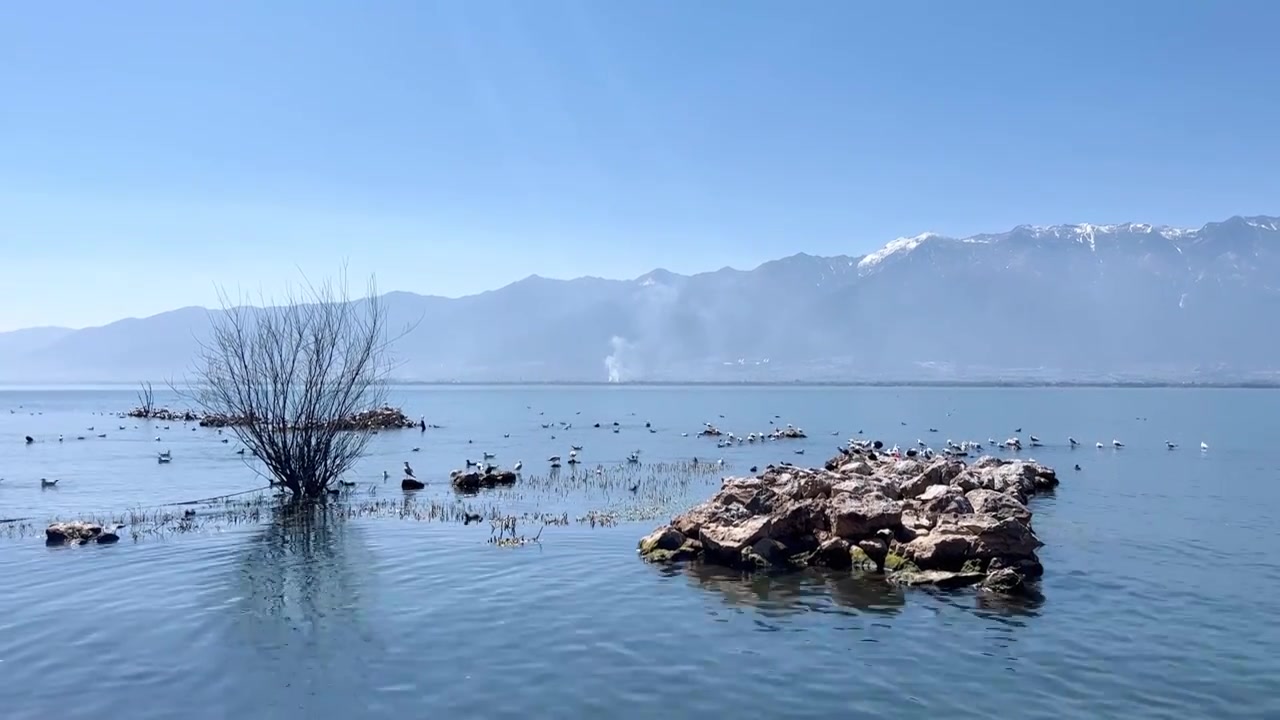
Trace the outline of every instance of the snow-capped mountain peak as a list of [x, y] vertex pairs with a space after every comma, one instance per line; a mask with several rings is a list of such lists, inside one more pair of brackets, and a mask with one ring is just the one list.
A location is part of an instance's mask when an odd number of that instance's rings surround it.
[[901, 237], [889, 242], [882, 248], [863, 257], [858, 263], [859, 270], [868, 270], [896, 254], [904, 254], [910, 252], [928, 240], [936, 238], [942, 238], [942, 236], [931, 232], [927, 232], [911, 237]]

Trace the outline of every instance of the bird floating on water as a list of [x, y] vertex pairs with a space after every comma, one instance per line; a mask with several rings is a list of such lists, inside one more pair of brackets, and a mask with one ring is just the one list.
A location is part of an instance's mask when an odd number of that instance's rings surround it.
[[1208, 451], [1209, 447], [1207, 443], [1202, 441], [1200, 444], [1200, 448], [1202, 452], [1204, 451]]

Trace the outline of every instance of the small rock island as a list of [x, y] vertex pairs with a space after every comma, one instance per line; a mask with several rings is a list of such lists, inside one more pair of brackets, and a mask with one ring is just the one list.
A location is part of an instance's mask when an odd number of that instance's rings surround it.
[[956, 587], [981, 583], [984, 589], [1003, 594], [1020, 594], [1044, 572], [1035, 552], [1042, 544], [1031, 528], [1030, 497], [1058, 486], [1055, 470], [1035, 462], [983, 457], [969, 465], [953, 457], [929, 461], [893, 458], [867, 446], [844, 450], [821, 469], [771, 465], [757, 477], [725, 478], [720, 490], [711, 498], [680, 515], [639, 542], [639, 553], [650, 562], [693, 560], [745, 569], [823, 566], [842, 570], [856, 566], [881, 571], [888, 581], [899, 584]]

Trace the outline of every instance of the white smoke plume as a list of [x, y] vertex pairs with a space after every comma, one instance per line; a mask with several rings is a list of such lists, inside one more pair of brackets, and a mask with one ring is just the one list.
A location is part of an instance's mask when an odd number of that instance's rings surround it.
[[610, 341], [612, 352], [604, 360], [608, 375], [608, 383], [619, 383], [624, 381], [626, 369], [626, 358], [630, 350], [630, 345], [626, 339], [619, 336], [613, 336]]

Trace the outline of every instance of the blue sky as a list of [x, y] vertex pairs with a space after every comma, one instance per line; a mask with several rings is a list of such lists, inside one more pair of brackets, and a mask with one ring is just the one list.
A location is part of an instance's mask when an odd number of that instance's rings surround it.
[[659, 266], [681, 272], [747, 266], [796, 252], [861, 254], [903, 234], [998, 231], [1019, 223], [1142, 221], [1194, 226], [1235, 214], [1280, 213], [1280, 56], [1269, 31], [1280, 23], [1280, 2], [761, 2], [452, 1], [114, 2], [6, 3], [0, 11], [0, 330], [47, 324], [86, 326], [193, 304], [214, 304], [216, 284], [273, 291], [299, 274], [330, 275], [345, 258], [352, 274], [376, 273], [381, 288], [456, 296], [493, 288], [528, 275], [633, 277]]

